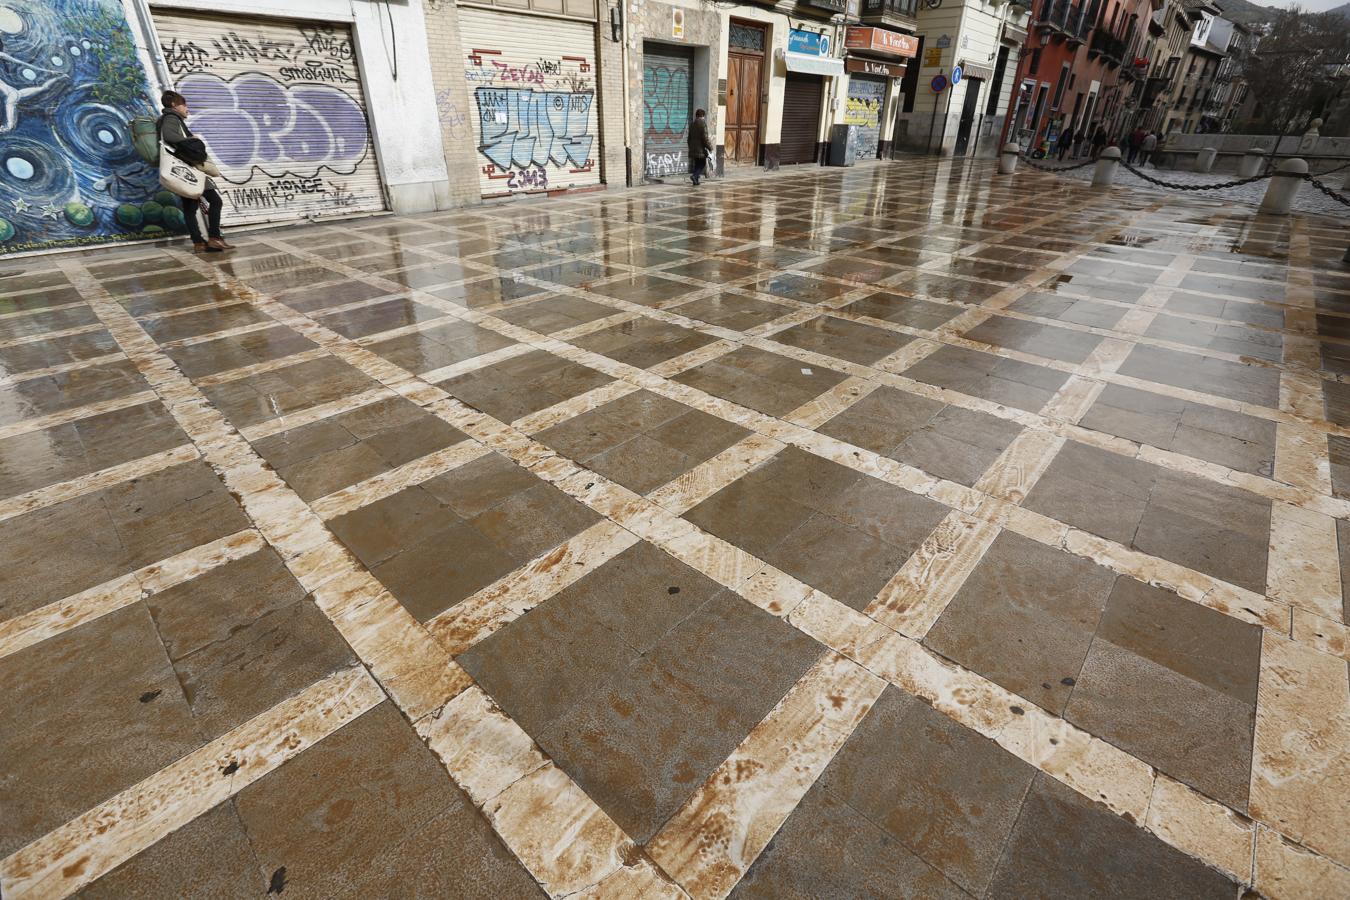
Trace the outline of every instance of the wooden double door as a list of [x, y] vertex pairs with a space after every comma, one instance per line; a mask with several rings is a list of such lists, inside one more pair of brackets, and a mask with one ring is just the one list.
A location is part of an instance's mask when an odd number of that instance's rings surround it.
[[765, 30], [760, 26], [733, 20], [728, 58], [725, 136], [724, 140], [726, 161], [739, 164], [754, 164], [758, 162], [763, 92]]

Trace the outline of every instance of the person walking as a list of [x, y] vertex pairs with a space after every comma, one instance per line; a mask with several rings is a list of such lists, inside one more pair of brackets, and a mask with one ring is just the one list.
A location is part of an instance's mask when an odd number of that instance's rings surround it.
[[1156, 132], [1149, 131], [1143, 138], [1140, 145], [1140, 166], [1147, 165], [1150, 161], [1157, 147], [1158, 139]]
[[[170, 150], [183, 161], [199, 169], [209, 163], [204, 144], [192, 134], [185, 121], [189, 113], [186, 97], [175, 91], [164, 91], [161, 98], [164, 111], [158, 123], [159, 134]], [[221, 252], [235, 248], [224, 240], [221, 230], [223, 200], [210, 176], [200, 199], [206, 203], [207, 235], [203, 237], [196, 215], [200, 202], [194, 198], [179, 197], [183, 210], [185, 221], [195, 252]]]
[[1070, 123], [1065, 125], [1064, 129], [1060, 134], [1058, 138], [1058, 160], [1063, 161], [1065, 156], [1070, 150], [1075, 141], [1075, 136], [1073, 127]]
[[713, 145], [709, 133], [705, 110], [697, 109], [688, 133], [688, 147], [691, 164], [691, 181], [694, 186], [698, 186], [705, 173], [709, 157], [713, 149]]
[[1128, 140], [1127, 151], [1127, 162], [1133, 164], [1141, 149], [1145, 134], [1142, 128], [1138, 127], [1131, 132]]
[[1091, 142], [1093, 158], [1099, 157], [1102, 150], [1105, 146], [1107, 142], [1107, 136], [1106, 129], [1101, 125], [1098, 126], [1093, 134]]

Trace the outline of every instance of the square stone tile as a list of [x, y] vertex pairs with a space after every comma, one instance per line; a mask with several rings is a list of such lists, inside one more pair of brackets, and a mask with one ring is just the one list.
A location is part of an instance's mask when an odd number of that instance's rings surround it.
[[1279, 372], [1274, 369], [1210, 358], [1168, 349], [1140, 345], [1135, 347], [1119, 370], [1120, 374], [1266, 407], [1277, 407], [1279, 398]]
[[710, 324], [743, 331], [774, 320], [792, 312], [793, 307], [753, 297], [729, 293], [721, 293], [680, 305], [673, 310], [681, 315]]
[[466, 439], [463, 433], [407, 400], [390, 398], [313, 423], [273, 435], [255, 442], [255, 448], [304, 500], [311, 501], [395, 468]]
[[1070, 721], [1236, 810], [1246, 811], [1262, 629], [1185, 600], [1168, 591], [1120, 577], [1111, 594], [1083, 668], [1064, 713]]
[[659, 644], [672, 629], [721, 590], [718, 584], [644, 541], [627, 550], [456, 658], [528, 733], [539, 735], [604, 683]]
[[1157, 898], [1163, 896], [1197, 898], [1231, 898], [1241, 890], [1235, 882], [1044, 774], [1037, 774], [990, 887], [990, 896]]
[[76, 362], [119, 352], [118, 344], [107, 331], [98, 331], [0, 348], [0, 371], [7, 375]]
[[549, 334], [571, 328], [613, 315], [620, 312], [611, 307], [572, 296], [558, 294], [550, 295], [499, 311], [494, 314], [497, 318], [542, 334]]
[[926, 646], [1057, 715], [1061, 714], [1080, 673], [1116, 575], [1090, 562], [1009, 532], [1001, 533], [923, 640]]
[[233, 801], [271, 891], [299, 897], [369, 896], [415, 876], [418, 890], [429, 896], [480, 897], [544, 897], [543, 892], [492, 831], [487, 822], [449, 778], [442, 765], [388, 701], [371, 710], [241, 791]]
[[821, 432], [924, 470], [930, 474], [972, 486], [1022, 430], [1017, 424], [985, 414], [950, 406], [888, 387], [878, 389], [819, 428]]
[[190, 711], [145, 606], [135, 603], [0, 660], [0, 678], [6, 686], [5, 702], [0, 705], [0, 765], [7, 776], [0, 780], [0, 854], [7, 855], [201, 746]]
[[447, 313], [402, 297], [318, 317], [318, 323], [348, 338], [354, 339], [398, 328], [445, 317]]
[[1096, 335], [1007, 317], [995, 316], [967, 331], [965, 338], [1044, 357], [1074, 363], [1083, 363], [1102, 340]]
[[818, 658], [821, 646], [784, 622], [734, 596], [719, 594], [684, 619], [657, 645], [604, 682], [535, 737], [543, 750], [565, 771], [636, 841], [647, 842]]
[[858, 323], [827, 316], [819, 317], [776, 333], [770, 339], [777, 342], [868, 366], [913, 341], [913, 337]]
[[465, 322], [451, 321], [431, 325], [418, 331], [370, 343], [366, 348], [392, 363], [419, 375], [447, 366], [455, 365], [512, 345], [514, 341], [488, 329]]
[[503, 422], [510, 422], [609, 383], [612, 379], [600, 372], [542, 351], [533, 351], [442, 382], [438, 385], [465, 403]]
[[917, 329], [932, 330], [940, 327], [963, 311], [961, 307], [953, 304], [944, 304], [884, 291], [869, 295], [844, 307], [847, 312], [879, 319]]
[[830, 897], [893, 897], [955, 899], [969, 896], [932, 867], [896, 842], [885, 830], [817, 784], [810, 789], [731, 893], [731, 898], [800, 899]]
[[25, 419], [52, 414], [123, 397], [148, 390], [149, 386], [130, 361], [120, 360], [35, 379], [29, 379], [0, 387], [0, 423], [9, 424]]
[[1075, 324], [1107, 328], [1114, 328], [1129, 308], [1096, 301], [1041, 293], [1029, 293], [1012, 303], [1007, 309], [1028, 315], [1059, 320]]
[[924, 702], [889, 686], [821, 776], [818, 787], [873, 822], [902, 846], [974, 896], [983, 896], [1037, 770], [986, 738], [953, 721]]
[[278, 325], [263, 330], [167, 349], [167, 354], [189, 378], [197, 378], [280, 359], [316, 348], [316, 344], [286, 326]]
[[326, 357], [300, 363], [219, 385], [204, 387], [202, 393], [238, 428], [243, 428], [379, 387], [378, 383], [351, 366], [334, 358]]
[[341, 635], [310, 600], [272, 549], [264, 549], [215, 569], [192, 580], [151, 596], [147, 603], [204, 741], [213, 739], [329, 675], [358, 662]]
[[843, 373], [817, 366], [807, 366], [789, 358], [750, 347], [741, 347], [730, 353], [677, 375], [675, 380], [719, 397], [773, 416], [784, 416], [847, 378]]
[[1038, 412], [1064, 384], [1069, 376], [1056, 370], [957, 347], [945, 346], [903, 372], [905, 376], [987, 400], [1027, 411]]
[[682, 282], [652, 274], [641, 273], [625, 274], [624, 276], [591, 286], [590, 290], [595, 293], [644, 306], [655, 307], [680, 298], [700, 289]]
[[638, 368], [647, 368], [715, 342], [715, 337], [668, 323], [646, 318], [637, 318], [578, 338], [573, 343], [582, 348]]

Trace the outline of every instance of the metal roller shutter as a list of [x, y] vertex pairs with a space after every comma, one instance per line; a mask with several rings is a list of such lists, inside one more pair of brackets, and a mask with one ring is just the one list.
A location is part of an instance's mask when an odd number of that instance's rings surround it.
[[224, 199], [225, 218], [232, 224], [269, 222], [386, 209], [386, 199], [375, 154], [350, 28], [346, 25], [303, 21], [262, 20], [233, 16], [184, 14], [156, 10], [153, 20], [175, 88], [189, 100], [191, 129], [206, 142], [223, 175], [216, 183]]
[[643, 66], [644, 165], [646, 176], [655, 177], [683, 174], [690, 171], [688, 152], [688, 131], [692, 116], [692, 73], [693, 53], [691, 49], [649, 43], [644, 45]]
[[466, 54], [465, 73], [472, 96], [473, 132], [477, 147], [481, 194], [487, 197], [599, 184], [600, 176], [596, 96], [595, 27], [591, 24], [469, 8], [460, 8], [461, 44]]
[[844, 123], [858, 126], [854, 131], [855, 158], [859, 162], [878, 158], [878, 147], [880, 132], [880, 120], [887, 88], [887, 79], [855, 74], [850, 77], [847, 94], [847, 104]]
[[821, 76], [789, 72], [786, 77], [780, 148], [780, 160], [783, 164], [815, 162], [816, 158], [819, 121], [823, 92], [823, 80]]

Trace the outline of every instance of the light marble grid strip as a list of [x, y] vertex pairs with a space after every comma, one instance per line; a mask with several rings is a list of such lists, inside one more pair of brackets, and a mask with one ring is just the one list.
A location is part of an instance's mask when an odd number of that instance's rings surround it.
[[385, 699], [374, 679], [360, 666], [333, 674], [252, 719], [10, 855], [0, 863], [0, 887], [8, 897], [59, 898], [69, 896], [164, 837], [202, 815]]
[[[565, 773], [549, 762], [529, 736], [476, 685], [461, 693], [438, 715], [419, 722], [418, 731], [477, 808], [481, 809], [509, 848], [552, 897], [563, 897], [629, 880], [652, 887], [650, 896], [682, 897], [640, 858], [632, 841]], [[596, 896], [623, 896], [601, 890]]]
[[38, 488], [28, 492], [0, 500], [0, 522], [43, 508], [107, 488], [125, 481], [145, 476], [199, 458], [199, 453], [193, 445], [187, 444], [116, 465], [66, 481]]
[[422, 374], [421, 379], [430, 383], [434, 383], [447, 380], [485, 368], [526, 353], [532, 349], [528, 345], [514, 344], [463, 361], [445, 366]]
[[647, 844], [647, 853], [693, 898], [724, 898], [749, 868], [882, 693], [886, 683], [846, 657], [827, 651]]
[[[25, 317], [80, 307], [86, 304], [81, 300], [46, 306], [40, 306], [27, 309], [12, 310], [0, 313], [0, 322], [11, 320], [17, 318]], [[7, 299], [15, 295], [11, 293], [0, 294], [0, 299]]]
[[105, 583], [0, 623], [0, 658], [80, 626], [168, 588], [192, 579], [214, 568], [258, 551], [265, 545], [260, 535], [251, 528], [188, 550]]
[[467, 464], [489, 453], [487, 448], [472, 440], [465, 440], [389, 470], [310, 502], [311, 507], [325, 522], [368, 505], [412, 486], [417, 485]]

